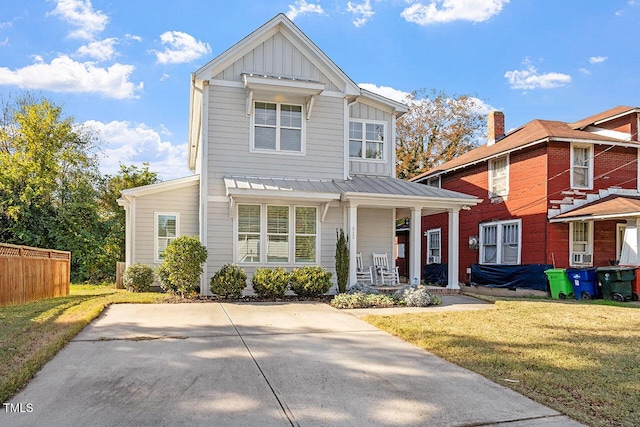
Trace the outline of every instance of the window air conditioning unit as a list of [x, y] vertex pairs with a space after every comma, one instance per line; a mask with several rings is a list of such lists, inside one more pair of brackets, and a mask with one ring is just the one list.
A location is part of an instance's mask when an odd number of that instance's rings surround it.
[[591, 264], [592, 260], [592, 254], [580, 253], [574, 253], [573, 256], [573, 264]]
[[428, 263], [431, 264], [440, 263], [440, 257], [438, 256], [429, 256], [428, 259]]

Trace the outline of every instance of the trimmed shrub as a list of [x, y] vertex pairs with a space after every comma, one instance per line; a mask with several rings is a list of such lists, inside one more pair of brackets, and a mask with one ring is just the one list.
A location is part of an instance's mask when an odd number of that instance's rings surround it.
[[318, 297], [326, 293], [332, 287], [331, 278], [332, 274], [325, 269], [319, 266], [306, 266], [301, 268], [295, 269], [290, 273], [290, 285], [293, 292], [302, 297]]
[[160, 284], [161, 289], [166, 292], [174, 293], [178, 293], [178, 289], [176, 285], [172, 283], [169, 277], [169, 271], [164, 263], [156, 267], [155, 273], [158, 280]]
[[346, 290], [349, 277], [349, 257], [348, 240], [342, 228], [337, 231], [337, 238], [335, 260], [336, 277], [339, 293], [344, 293]]
[[244, 288], [246, 287], [247, 276], [243, 269], [233, 264], [226, 264], [218, 271], [213, 276], [210, 281], [210, 291], [218, 296], [226, 298], [238, 298], [242, 297]]
[[360, 308], [372, 308], [370, 307], [380, 308], [396, 306], [397, 304], [396, 300], [391, 295], [377, 294], [367, 294], [359, 292], [351, 294], [339, 294], [334, 297], [331, 302], [332, 306], [339, 309]]
[[257, 296], [263, 298], [282, 298], [284, 295], [288, 287], [290, 274], [282, 267], [278, 267], [273, 269], [269, 268], [257, 268], [252, 280], [252, 287]]
[[128, 267], [123, 274], [123, 283], [127, 290], [134, 292], [148, 292], [154, 280], [154, 272], [153, 268], [145, 264], [139, 263], [135, 263]]
[[197, 292], [201, 274], [203, 272], [202, 265], [207, 259], [207, 249], [202, 245], [197, 237], [193, 236], [182, 236], [172, 240], [165, 250], [162, 273], [166, 275], [166, 280], [184, 297], [185, 294], [191, 294]]

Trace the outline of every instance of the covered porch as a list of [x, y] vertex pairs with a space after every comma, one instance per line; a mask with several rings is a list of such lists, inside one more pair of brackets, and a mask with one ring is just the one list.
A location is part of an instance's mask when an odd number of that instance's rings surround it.
[[[316, 251], [317, 264], [335, 272], [336, 229], [342, 228], [348, 237], [348, 247], [350, 255], [349, 284], [358, 282], [356, 254], [361, 254], [365, 265], [372, 266], [374, 253], [386, 253], [391, 267], [395, 267], [395, 229], [396, 219], [410, 217], [409, 277], [407, 281], [420, 280], [422, 267], [421, 257], [422, 241], [421, 216], [437, 213], [448, 212], [449, 224], [449, 241], [455, 243], [449, 246], [449, 259], [458, 259], [459, 223], [459, 213], [461, 209], [468, 209], [482, 201], [464, 194], [389, 177], [354, 176], [346, 180], [320, 180], [285, 178], [270, 178], [239, 176], [224, 176], [224, 183], [229, 203], [229, 218], [235, 220], [237, 216], [235, 212], [237, 204], [244, 203], [307, 205], [317, 206]], [[448, 264], [449, 289], [458, 289], [458, 263], [453, 262]], [[271, 253], [269, 232], [262, 242], [264, 254]], [[243, 266], [250, 276], [254, 267], [277, 266], [261, 263]], [[294, 263], [282, 266], [294, 268]]]

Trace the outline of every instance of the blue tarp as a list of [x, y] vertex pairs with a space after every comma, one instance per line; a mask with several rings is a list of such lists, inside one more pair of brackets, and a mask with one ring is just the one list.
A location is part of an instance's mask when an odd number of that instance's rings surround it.
[[548, 291], [548, 285], [547, 278], [544, 271], [554, 268], [551, 264], [505, 265], [487, 265], [471, 264], [471, 285], [480, 286], [503, 288], [514, 290], [518, 288], [544, 291]]
[[423, 274], [422, 278], [425, 283], [432, 284], [436, 284], [441, 286], [445, 286], [448, 284], [447, 277], [447, 272], [448, 270], [447, 263], [440, 263], [436, 264], [430, 264], [424, 265], [423, 270]]

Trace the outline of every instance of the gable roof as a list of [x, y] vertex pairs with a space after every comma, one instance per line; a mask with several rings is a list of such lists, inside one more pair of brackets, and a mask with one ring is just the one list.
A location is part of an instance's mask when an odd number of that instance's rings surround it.
[[633, 108], [629, 107], [616, 107], [616, 108], [584, 120], [571, 124], [559, 121], [543, 120], [536, 119], [510, 132], [502, 139], [491, 145], [484, 144], [462, 155], [414, 177], [410, 181], [420, 181], [426, 178], [485, 161], [511, 152], [542, 143], [551, 141], [605, 143], [628, 146], [640, 147], [637, 141], [623, 140], [578, 129], [575, 125], [589, 121], [585, 126], [598, 121], [605, 117], [610, 117], [623, 111], [632, 112]]
[[628, 114], [636, 112], [640, 112], [640, 109], [634, 107], [626, 106], [618, 106], [613, 108], [578, 121], [568, 125], [574, 129], [583, 129], [591, 125], [595, 125], [603, 121], [608, 120], [614, 119]]
[[640, 216], [640, 196], [632, 196], [613, 194], [564, 213], [557, 215], [549, 220], [552, 222], [561, 222], [582, 221], [634, 217]]

